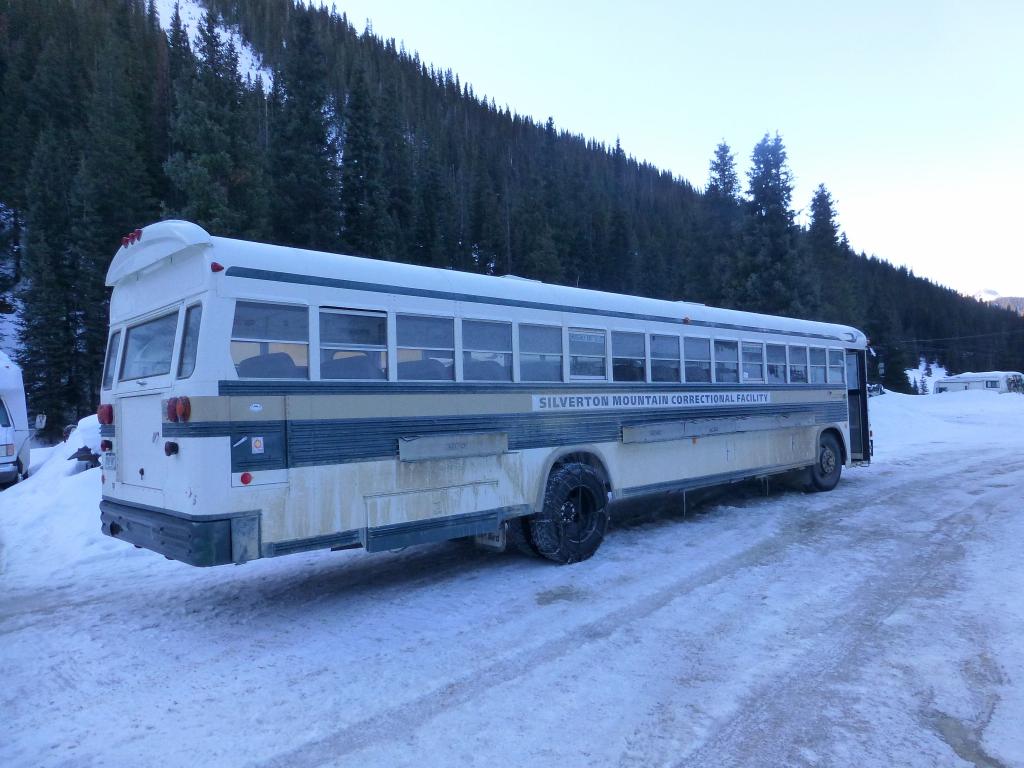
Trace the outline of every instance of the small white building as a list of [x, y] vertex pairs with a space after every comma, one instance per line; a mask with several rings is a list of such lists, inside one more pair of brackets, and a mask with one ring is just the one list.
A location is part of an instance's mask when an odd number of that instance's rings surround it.
[[990, 372], [966, 372], [938, 380], [935, 385], [935, 393], [970, 390], [982, 390], [999, 393], [1016, 392], [1024, 392], [1024, 373], [1012, 371], [994, 371]]

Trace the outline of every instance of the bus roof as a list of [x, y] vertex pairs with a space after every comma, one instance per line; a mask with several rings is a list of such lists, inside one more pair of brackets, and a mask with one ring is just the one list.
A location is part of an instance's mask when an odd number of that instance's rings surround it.
[[248, 277], [257, 273], [264, 279], [300, 284], [343, 284], [357, 288], [364, 286], [379, 290], [388, 287], [403, 288], [420, 295], [432, 295], [458, 300], [463, 297], [492, 298], [499, 304], [550, 308], [572, 313], [573, 309], [629, 316], [671, 318], [700, 325], [706, 324], [833, 337], [842, 345], [864, 348], [868, 341], [862, 332], [848, 326], [710, 307], [690, 302], [668, 301], [557, 285], [530, 279], [492, 276], [210, 236], [197, 225], [180, 221], [168, 221], [144, 227], [141, 242], [121, 249], [112, 262], [106, 281], [111, 286], [130, 274], [147, 269], [166, 257], [194, 245], [211, 245], [211, 258], [226, 266], [228, 276], [243, 269]]

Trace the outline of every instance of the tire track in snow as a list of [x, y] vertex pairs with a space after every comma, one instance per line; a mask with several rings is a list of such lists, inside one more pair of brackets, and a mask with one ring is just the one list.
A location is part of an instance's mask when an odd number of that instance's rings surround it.
[[[992, 490], [967, 500], [954, 511], [936, 520], [933, 530], [921, 535], [932, 542], [906, 560], [896, 560], [883, 572], [867, 581], [876, 588], [859, 592], [849, 606], [820, 633], [828, 639], [812, 646], [787, 667], [785, 672], [761, 683], [745, 697], [736, 711], [699, 747], [674, 765], [687, 768], [799, 764], [805, 762], [798, 752], [811, 738], [817, 744], [828, 735], [828, 718], [822, 711], [821, 691], [829, 685], [844, 680], [864, 663], [865, 649], [876, 637], [883, 622], [916, 594], [935, 572], [947, 566], [963, 548], [961, 544], [983, 521], [975, 517], [980, 501], [1011, 502], [1019, 497], [1019, 489], [994, 486]], [[1005, 465], [988, 467], [993, 471], [975, 478], [977, 484], [1011, 472], [1024, 472], [1024, 464]]]
[[[799, 528], [805, 520], [795, 518], [776, 533], [740, 552], [663, 586], [623, 607], [617, 608], [596, 619], [572, 626], [533, 648], [518, 647], [512, 653], [489, 664], [479, 666], [444, 685], [303, 744], [253, 765], [266, 766], [318, 765], [337, 762], [342, 757], [378, 743], [391, 741], [398, 737], [407, 737], [432, 719], [495, 689], [488, 681], [513, 681], [524, 672], [523, 657], [529, 657], [532, 669], [556, 661], [590, 643], [602, 641], [622, 629], [642, 620], [692, 592], [727, 578], [742, 569], [775, 563], [792, 545], [806, 543]], [[844, 499], [838, 511], [855, 514], [882, 504], [888, 505], [902, 497], [911, 498], [919, 494], [921, 484], [948, 476], [945, 467], [930, 459], [923, 471], [912, 465], [914, 476], [894, 473], [881, 482], [882, 472], [875, 475], [876, 482], [859, 487], [860, 493]], [[851, 544], [878, 537], [878, 531], [853, 528], [846, 525], [832, 529]], [[966, 469], [972, 472], [992, 467], [992, 460], [978, 460]], [[811, 496], [806, 499], [826, 499], [832, 496]], [[985, 457], [996, 450], [975, 454]], [[1024, 470], [1023, 461], [1015, 467]]]

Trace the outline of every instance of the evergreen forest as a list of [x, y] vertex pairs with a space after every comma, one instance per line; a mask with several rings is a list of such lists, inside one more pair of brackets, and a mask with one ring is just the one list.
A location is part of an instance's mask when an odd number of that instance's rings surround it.
[[[290, 0], [203, 0], [207, 12], [191, 40], [179, 16], [161, 21], [153, 0], [0, 0], [0, 313], [18, 313], [16, 356], [24, 372], [32, 412], [46, 412], [56, 429], [95, 410], [106, 341], [108, 295], [103, 276], [126, 231], [165, 218], [187, 218], [220, 235], [490, 274], [513, 274], [562, 284], [849, 324], [863, 329], [873, 342], [872, 372], [891, 390], [911, 391], [904, 372], [923, 356], [951, 370], [1024, 369], [1024, 316], [975, 300], [851, 248], [839, 225], [839, 210], [825, 183], [807, 200], [795, 200], [783, 137], [770, 132], [754, 147], [709, 146], [709, 177], [692, 182], [630, 156], [619, 143], [609, 146], [523, 115], [474, 90], [470, 83], [369, 30], [357, 31], [345, 15]], [[273, 75], [266, 80], [239, 74], [239, 51], [217, 27], [237, 28]], [[744, 177], [737, 171], [737, 155], [751, 162]], [[808, 225], [798, 222], [797, 210], [810, 210]]]

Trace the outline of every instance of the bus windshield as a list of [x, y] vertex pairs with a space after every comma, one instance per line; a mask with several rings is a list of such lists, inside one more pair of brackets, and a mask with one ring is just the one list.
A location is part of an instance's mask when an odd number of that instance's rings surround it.
[[170, 372], [173, 346], [178, 316], [177, 312], [172, 313], [131, 327], [127, 330], [122, 363], [120, 380], [124, 381], [151, 376], [164, 375]]

